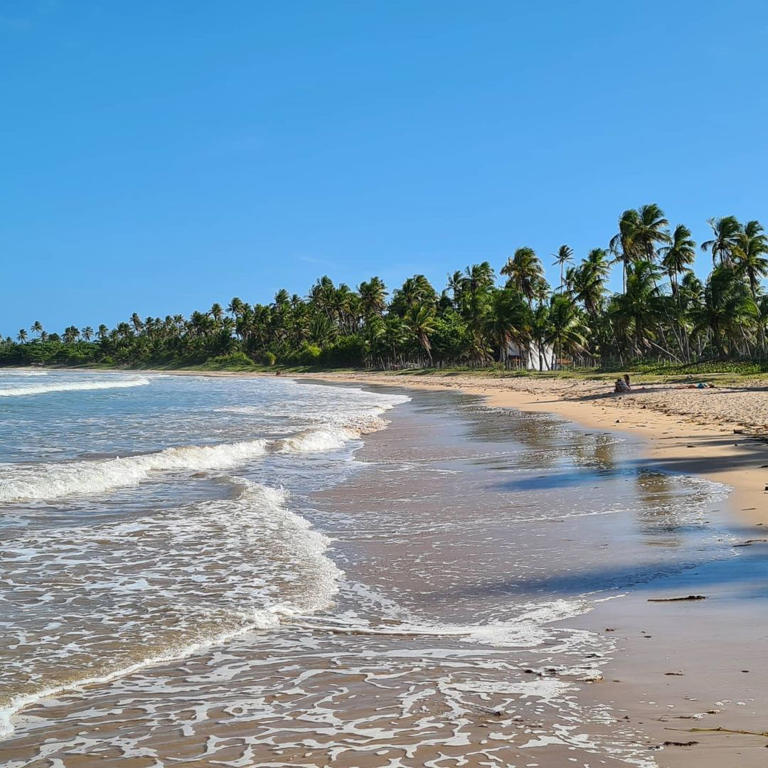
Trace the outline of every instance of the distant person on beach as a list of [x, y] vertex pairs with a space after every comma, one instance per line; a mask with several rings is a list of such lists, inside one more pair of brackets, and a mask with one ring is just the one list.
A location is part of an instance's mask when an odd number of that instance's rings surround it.
[[626, 393], [631, 391], [629, 384], [624, 379], [620, 377], [615, 382], [614, 393]]
[[623, 378], [626, 386], [626, 391], [631, 391], [630, 377], [629, 374], [624, 374]]

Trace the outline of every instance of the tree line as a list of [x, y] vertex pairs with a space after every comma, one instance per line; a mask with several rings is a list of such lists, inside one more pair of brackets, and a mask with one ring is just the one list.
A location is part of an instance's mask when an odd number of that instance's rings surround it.
[[[137, 314], [114, 327], [66, 327], [62, 333], [48, 333], [38, 321], [0, 344], [0, 364], [97, 364], [128, 366], [183, 366], [215, 362], [223, 365], [277, 364], [389, 368], [458, 365], [553, 368], [659, 361], [682, 363], [765, 358], [768, 297], [761, 282], [768, 272], [768, 238], [758, 220], [742, 222], [732, 215], [709, 220], [711, 238], [697, 245], [686, 225], [671, 226], [660, 206], [650, 204], [622, 212], [616, 233], [604, 247], [591, 249], [577, 264], [571, 247], [562, 244], [550, 257], [560, 273], [558, 285], [548, 285], [540, 256], [528, 247], [518, 248], [497, 273], [487, 260], [452, 273], [439, 294], [423, 274], [414, 275], [390, 293], [378, 276], [363, 282], [354, 290], [325, 276], [316, 281], [305, 298], [280, 289], [270, 304], [251, 304], [234, 297], [225, 308], [217, 303], [186, 318], [181, 315], [142, 318]], [[706, 277], [697, 277], [692, 267], [698, 248], [711, 254], [712, 268]], [[613, 268], [621, 270], [622, 290], [611, 293], [606, 286]]]

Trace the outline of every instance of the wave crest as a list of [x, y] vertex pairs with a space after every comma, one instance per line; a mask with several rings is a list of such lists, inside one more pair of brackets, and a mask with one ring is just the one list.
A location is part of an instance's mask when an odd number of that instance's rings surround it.
[[45, 394], [58, 392], [104, 390], [119, 388], [128, 388], [149, 385], [151, 380], [143, 376], [131, 379], [120, 379], [113, 381], [64, 382], [53, 384], [44, 384], [0, 389], [0, 397], [14, 397]]

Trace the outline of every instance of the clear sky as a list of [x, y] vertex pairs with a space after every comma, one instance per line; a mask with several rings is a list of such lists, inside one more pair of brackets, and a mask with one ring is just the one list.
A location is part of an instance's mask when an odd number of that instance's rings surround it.
[[377, 273], [391, 288], [413, 273], [424, 272], [441, 290], [448, 272], [487, 259], [498, 269], [520, 245], [533, 246], [556, 280], [550, 254], [566, 242], [582, 257], [591, 247], [606, 246], [622, 209], [657, 201], [673, 223], [687, 223], [697, 240], [706, 239], [708, 217], [731, 214], [768, 221], [767, 84], [768, 3], [762, 0], [680, 2], [461, 0], [266, 1], [132, 0], [0, 0], [0, 253], [2, 257], [0, 332], [10, 334], [38, 319], [52, 332], [66, 325], [113, 324], [136, 311], [143, 316], [185, 313], [238, 296], [247, 302], [269, 301], [280, 286], [301, 294], [323, 273], [353, 286]]

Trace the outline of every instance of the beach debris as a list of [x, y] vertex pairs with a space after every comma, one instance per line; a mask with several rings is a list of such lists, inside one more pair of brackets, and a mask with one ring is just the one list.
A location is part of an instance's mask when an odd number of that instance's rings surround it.
[[669, 741], [670, 740], [662, 742], [664, 747], [674, 746], [679, 747], [690, 747], [699, 744], [699, 741], [692, 740], [687, 742]]
[[[763, 732], [738, 729], [731, 729], [719, 726], [707, 728], [703, 727], [695, 727], [684, 730], [691, 733], [726, 733], [744, 735], [751, 735], [763, 737], [768, 737], [768, 731], [761, 731]], [[671, 728], [667, 730], [682, 730], [684, 729], [673, 729]]]
[[664, 672], [665, 676], [684, 676], [684, 673], [680, 672]]
[[701, 595], [690, 595], [686, 596], [663, 598], [648, 598], [647, 602], [669, 602], [692, 601], [705, 600], [707, 596]]
[[748, 539], [743, 542], [737, 543], [732, 546], [736, 547], [743, 547], [750, 546], [755, 543], [767, 543], [768, 539], [764, 538], [758, 538], [754, 539]]
[[607, 628], [606, 627], [605, 632], [613, 632], [616, 630], [613, 628]]

